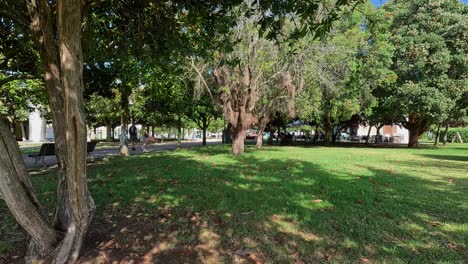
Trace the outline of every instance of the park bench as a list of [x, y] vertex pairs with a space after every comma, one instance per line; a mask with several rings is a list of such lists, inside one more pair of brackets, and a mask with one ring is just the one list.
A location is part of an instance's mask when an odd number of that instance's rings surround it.
[[[55, 144], [53, 143], [46, 143], [42, 144], [40, 149], [38, 153], [36, 154], [30, 154], [29, 157], [31, 157], [35, 159], [34, 167], [37, 163], [38, 162], [42, 162], [43, 165], [46, 166], [45, 161], [45, 157], [47, 156], [51, 156], [55, 155]], [[87, 142], [87, 156], [89, 157], [91, 153], [95, 150], [97, 144], [96, 140], [91, 142]]]

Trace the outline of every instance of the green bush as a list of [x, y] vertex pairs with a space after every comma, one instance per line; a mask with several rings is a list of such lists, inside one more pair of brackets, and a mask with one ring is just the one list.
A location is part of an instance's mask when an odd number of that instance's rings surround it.
[[[457, 131], [460, 135], [464, 143], [467, 143], [468, 141], [468, 126], [466, 127], [461, 127], [449, 128], [448, 132], [447, 133], [447, 141], [450, 142], [451, 142]], [[444, 134], [443, 136], [444, 129], [441, 129], [441, 134], [439, 138], [442, 143]]]

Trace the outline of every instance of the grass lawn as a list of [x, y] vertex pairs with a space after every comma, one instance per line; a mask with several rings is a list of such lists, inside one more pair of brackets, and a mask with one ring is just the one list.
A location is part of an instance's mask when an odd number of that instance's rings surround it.
[[[23, 155], [27, 155], [39, 153], [41, 147], [43, 143], [32, 143], [26, 142], [28, 143], [24, 143], [20, 144], [20, 150]], [[119, 147], [119, 143], [118, 141], [110, 142], [103, 141], [99, 141], [96, 147], [97, 150], [106, 149], [118, 149]], [[177, 139], [164, 139], [164, 143], [173, 143], [177, 141]], [[146, 145], [158, 144], [162, 144], [160, 140], [157, 141], [159, 142], [155, 143], [150, 142]], [[187, 140], [183, 140], [184, 143]]]
[[[123, 159], [115, 157], [89, 165], [88, 170], [90, 188], [96, 203], [97, 210], [84, 246], [82, 261], [90, 261], [100, 255], [122, 263], [274, 263], [468, 263], [468, 144], [451, 144], [441, 149], [393, 149], [334, 147], [267, 147], [257, 151], [250, 147], [245, 154], [239, 157], [230, 156], [228, 146], [216, 146], [146, 154]], [[0, 259], [24, 253], [25, 238], [8, 213], [5, 205], [0, 201]], [[52, 172], [32, 176], [41, 198], [50, 207], [54, 204], [55, 176]]]

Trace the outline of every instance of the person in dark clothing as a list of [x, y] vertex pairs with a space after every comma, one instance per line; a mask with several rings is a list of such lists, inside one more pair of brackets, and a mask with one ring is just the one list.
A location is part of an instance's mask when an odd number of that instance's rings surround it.
[[134, 123], [133, 123], [131, 127], [129, 128], [130, 142], [132, 142], [132, 150], [134, 150], [136, 149], [135, 146], [138, 142], [137, 129], [137, 128]]

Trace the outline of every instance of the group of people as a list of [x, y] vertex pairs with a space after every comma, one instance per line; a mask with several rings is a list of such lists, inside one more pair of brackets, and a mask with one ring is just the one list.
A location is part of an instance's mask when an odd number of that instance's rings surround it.
[[139, 142], [142, 142], [141, 149], [144, 152], [148, 152], [147, 148], [146, 150], [145, 148], [148, 142], [152, 142], [156, 141], [154, 137], [150, 137], [145, 128], [143, 126], [140, 130], [140, 139], [139, 141], [138, 134], [138, 130], [134, 123], [129, 129], [130, 142], [132, 143], [132, 150], [136, 150], [136, 146], [138, 146]]

